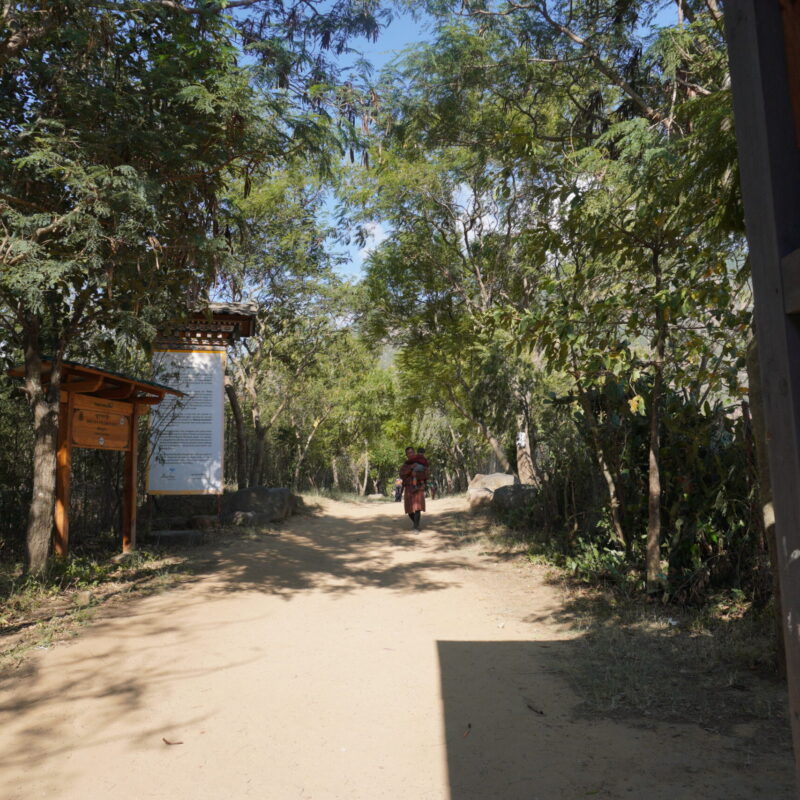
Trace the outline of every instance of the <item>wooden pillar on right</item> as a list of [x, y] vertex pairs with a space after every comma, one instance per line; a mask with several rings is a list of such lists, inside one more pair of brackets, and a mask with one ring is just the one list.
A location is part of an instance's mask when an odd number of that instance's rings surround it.
[[[800, 248], [800, 149], [795, 131], [793, 89], [800, 87], [794, 71], [798, 65], [791, 49], [798, 47], [791, 23], [800, 8], [797, 0], [725, 0], [725, 13], [741, 179], [754, 288], [756, 332], [759, 350], [770, 470], [775, 511], [779, 574], [781, 586], [790, 711], [798, 785], [800, 789], [800, 316], [791, 299], [795, 254]], [[784, 15], [787, 22], [788, 42], [784, 35]]]

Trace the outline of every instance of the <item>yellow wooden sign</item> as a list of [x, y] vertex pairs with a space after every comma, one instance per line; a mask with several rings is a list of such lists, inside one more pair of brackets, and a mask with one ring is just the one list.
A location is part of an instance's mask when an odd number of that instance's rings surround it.
[[80, 447], [122, 451], [129, 451], [131, 440], [131, 424], [132, 404], [75, 395], [73, 402], [73, 414], [71, 430], [73, 445]]
[[103, 411], [123, 415], [130, 415], [133, 411], [133, 404], [129, 402], [124, 402], [94, 397], [76, 393], [73, 397], [73, 408], [90, 410]]

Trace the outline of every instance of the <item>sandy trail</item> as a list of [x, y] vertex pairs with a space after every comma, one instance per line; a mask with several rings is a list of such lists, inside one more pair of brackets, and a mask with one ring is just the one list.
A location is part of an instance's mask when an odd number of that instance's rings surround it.
[[184, 588], [125, 604], [115, 616], [95, 621], [74, 641], [41, 651], [0, 682], [0, 798], [228, 800], [363, 799], [449, 800], [615, 798], [738, 800], [792, 798], [792, 768], [785, 755], [751, 760], [731, 739], [686, 726], [583, 720], [573, 713], [578, 700], [554, 666], [569, 656], [576, 633], [557, 621], [561, 599], [536, 568], [482, 554], [478, 546], [457, 546], [463, 500], [445, 499], [430, 504], [422, 534], [412, 534], [397, 505], [323, 502], [319, 515], [294, 518], [280, 535], [232, 543], [220, 550], [220, 568]]

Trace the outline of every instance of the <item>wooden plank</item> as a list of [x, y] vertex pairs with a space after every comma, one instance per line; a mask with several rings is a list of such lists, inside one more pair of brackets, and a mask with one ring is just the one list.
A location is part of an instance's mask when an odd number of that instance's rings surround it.
[[72, 419], [72, 432], [71, 439], [74, 446], [89, 448], [121, 451], [129, 449], [131, 416], [88, 409], [74, 409]]
[[76, 395], [74, 401], [74, 408], [123, 415], [129, 415], [133, 413], [133, 404], [129, 402], [125, 402], [102, 398], [92, 397], [84, 395]]
[[61, 388], [62, 391], [79, 393], [90, 393], [98, 391], [102, 388], [104, 381], [103, 375], [89, 379], [62, 383]]
[[125, 457], [124, 476], [123, 518], [122, 531], [122, 549], [124, 553], [136, 549], [136, 532], [138, 489], [138, 417], [135, 413], [131, 419], [127, 452]]
[[790, 257], [800, 246], [800, 155], [795, 136], [795, 126], [780, 5], [772, 0], [726, 0], [725, 14], [741, 180], [752, 271], [770, 473], [773, 491], [778, 557], [777, 568], [781, 586], [790, 716], [800, 788], [800, 624], [800, 493], [800, 316], [785, 311], [794, 308], [795, 301], [784, 297], [784, 265], [793, 261]]
[[800, 147], [800, 0], [779, 0], [780, 4], [782, 17], [787, 70], [787, 78], [794, 119], [796, 144]]
[[69, 549], [69, 510], [71, 490], [71, 455], [72, 451], [71, 436], [71, 422], [73, 414], [72, 402], [74, 395], [68, 393], [68, 402], [60, 404], [59, 413], [58, 443], [56, 469], [56, 496], [54, 514], [54, 534], [53, 541], [55, 554], [59, 557], [66, 557]]
[[782, 277], [784, 296], [784, 309], [785, 313], [790, 314], [800, 313], [800, 248], [782, 259]]
[[121, 388], [114, 388], [104, 389], [101, 394], [96, 394], [97, 397], [101, 397], [105, 399], [124, 400], [132, 397], [135, 393], [137, 389], [135, 383], [122, 386]]

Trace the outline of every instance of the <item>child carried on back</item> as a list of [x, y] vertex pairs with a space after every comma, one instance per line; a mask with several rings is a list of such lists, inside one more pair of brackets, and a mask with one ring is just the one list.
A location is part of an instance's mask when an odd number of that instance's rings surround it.
[[412, 487], [416, 489], [424, 486], [427, 480], [428, 474], [429, 463], [424, 454], [424, 449], [420, 448], [416, 454], [407, 459], [406, 464], [410, 466], [410, 470]]

